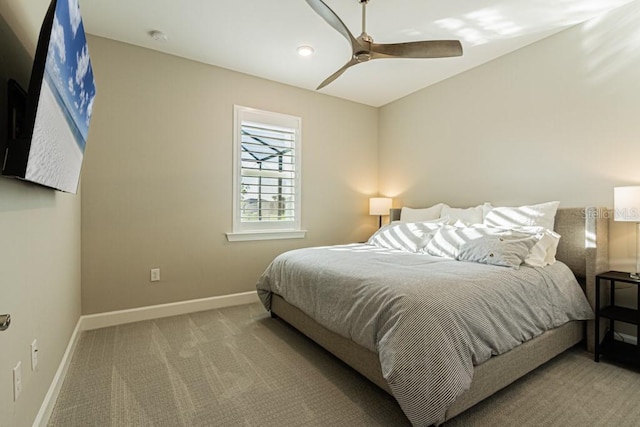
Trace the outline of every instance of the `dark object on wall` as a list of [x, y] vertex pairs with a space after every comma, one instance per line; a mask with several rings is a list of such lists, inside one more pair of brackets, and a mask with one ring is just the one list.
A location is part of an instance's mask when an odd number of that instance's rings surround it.
[[26, 131], [26, 115], [27, 93], [15, 80], [11, 79], [7, 83], [7, 94], [8, 100], [7, 121], [8, 125], [7, 130], [7, 140], [13, 140], [22, 137]]
[[[83, 25], [77, 0], [59, 1], [53, 0], [46, 14], [40, 33], [27, 94], [24, 118], [20, 120], [19, 101], [15, 104], [16, 127], [9, 126], [9, 135], [2, 175], [18, 178], [62, 191], [76, 194], [95, 96], [95, 84]], [[14, 97], [19, 98], [15, 90]]]

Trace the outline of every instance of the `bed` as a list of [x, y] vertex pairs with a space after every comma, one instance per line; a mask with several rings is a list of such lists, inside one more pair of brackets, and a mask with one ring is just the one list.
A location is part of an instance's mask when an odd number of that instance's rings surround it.
[[[396, 375], [397, 368], [390, 369], [384, 349], [374, 348], [367, 340], [367, 330], [360, 335], [344, 331], [337, 327], [330, 327], [307, 307], [303, 310], [294, 293], [289, 292], [289, 301], [267, 286], [261, 278], [258, 288], [259, 295], [274, 317], [279, 317], [296, 328], [359, 372], [381, 388], [394, 395], [412, 423], [416, 425], [439, 424], [457, 415], [564, 351], [586, 339], [587, 346], [592, 352], [594, 341], [592, 321], [572, 320], [558, 325], [523, 342], [510, 350], [473, 363], [467, 384], [465, 379], [460, 380], [455, 393], [448, 393], [446, 388], [439, 395], [423, 401], [421, 394], [403, 396], [403, 391], [419, 391], [424, 385], [421, 380], [413, 383], [405, 378], [401, 390], [391, 376]], [[554, 228], [562, 237], [558, 245], [556, 258], [563, 263], [578, 280], [592, 308], [595, 300], [595, 274], [608, 269], [608, 221], [600, 208], [557, 209]], [[391, 220], [399, 219], [399, 210], [391, 210]], [[318, 304], [339, 304], [339, 297], [333, 300], [329, 297], [329, 302], [319, 302]], [[313, 273], [323, 277], [327, 271]], [[445, 333], [442, 338], [442, 342], [449, 340]], [[375, 332], [377, 339], [384, 334]], [[405, 371], [406, 363], [400, 370]], [[459, 393], [461, 386], [465, 390]]]

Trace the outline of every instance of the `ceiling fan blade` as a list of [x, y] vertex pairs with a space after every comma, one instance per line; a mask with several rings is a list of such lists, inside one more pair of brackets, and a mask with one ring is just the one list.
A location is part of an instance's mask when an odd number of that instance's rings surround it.
[[355, 58], [352, 58], [352, 59], [326, 79], [315, 89], [319, 90], [326, 86], [332, 82], [345, 72], [348, 68], [359, 63]]
[[355, 52], [359, 44], [356, 38], [352, 34], [340, 18], [321, 0], [306, 0], [309, 6], [332, 27], [346, 38], [350, 43], [353, 51]]
[[456, 40], [437, 40], [433, 41], [421, 41], [401, 43], [381, 44], [371, 43], [370, 48], [373, 59], [384, 58], [436, 58], [462, 56], [463, 50], [460, 41]]

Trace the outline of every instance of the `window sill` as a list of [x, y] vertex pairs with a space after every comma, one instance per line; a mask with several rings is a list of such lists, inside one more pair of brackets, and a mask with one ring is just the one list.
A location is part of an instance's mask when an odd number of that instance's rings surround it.
[[289, 239], [298, 239], [306, 237], [306, 230], [287, 230], [285, 231], [281, 230], [274, 230], [270, 231], [259, 231], [245, 232], [225, 233], [229, 242], [247, 241], [266, 240]]

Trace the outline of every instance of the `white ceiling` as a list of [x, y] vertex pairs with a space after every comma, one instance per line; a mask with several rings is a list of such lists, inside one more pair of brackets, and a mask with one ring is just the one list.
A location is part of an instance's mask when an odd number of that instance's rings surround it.
[[[86, 32], [311, 90], [346, 62], [350, 55], [350, 48], [346, 40], [326, 23], [302, 0], [79, 0]], [[632, 0], [370, 0], [367, 10], [367, 32], [379, 43], [442, 39], [460, 39], [464, 50], [464, 57], [436, 59], [384, 59], [357, 65], [350, 69], [320, 92], [374, 106], [381, 106], [427, 86], [474, 67], [627, 3]], [[361, 31], [361, 10], [358, 0], [324, 0], [341, 18], [357, 38]], [[308, 58], [299, 57], [295, 48], [304, 44], [314, 46], [315, 54]], [[169, 37], [164, 43], [153, 40], [148, 34], [151, 30], [161, 30]], [[45, 0], [30, 1], [31, 4], [47, 5]]]

